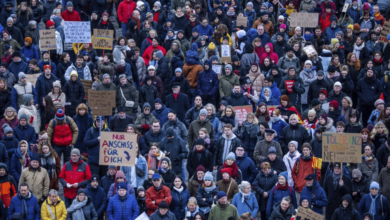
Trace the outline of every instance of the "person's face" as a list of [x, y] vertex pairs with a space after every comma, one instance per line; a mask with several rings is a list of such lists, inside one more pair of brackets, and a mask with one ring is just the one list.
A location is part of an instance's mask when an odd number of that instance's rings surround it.
[[189, 211], [192, 212], [194, 212], [196, 208], [196, 205], [193, 203], [189, 203], [187, 206]]
[[340, 167], [334, 167], [334, 173], [337, 175], [341, 173], [341, 171]]
[[238, 86], [234, 86], [234, 93], [238, 94], [239, 92], [240, 94], [240, 87]]
[[232, 109], [228, 108], [225, 110], [227, 116], [231, 116], [233, 112], [232, 113]]
[[155, 179], [151, 181], [153, 182], [153, 184], [155, 187], [159, 187], [161, 184], [161, 179]]
[[176, 119], [176, 114], [172, 113], [168, 113], [168, 117], [169, 121], [175, 121]]
[[[293, 69], [291, 69], [288, 71], [290, 76], [295, 76], [295, 70]], [[292, 53], [291, 51], [290, 53]]]
[[20, 189], [20, 193], [23, 197], [27, 196], [28, 192], [29, 192], [29, 188], [26, 186], [21, 186]]
[[242, 157], [245, 153], [245, 152], [244, 148], [240, 147], [236, 148], [236, 152], [235, 150], [237, 156], [240, 157]]
[[27, 145], [25, 144], [21, 144], [19, 147], [23, 155], [27, 150]]
[[279, 176], [278, 179], [278, 183], [283, 186], [286, 184], [286, 180], [283, 176]]
[[268, 175], [270, 173], [271, 169], [269, 168], [263, 168], [262, 170], [265, 175]]
[[326, 124], [326, 120], [324, 118], [320, 118], [319, 121], [321, 125], [325, 125]]
[[230, 7], [228, 11], [231, 13], [235, 12], [234, 11], [234, 8], [232, 7]]
[[83, 59], [81, 58], [77, 58], [76, 61], [77, 65], [80, 66], [82, 65], [83, 61]]
[[5, 83], [2, 81], [0, 81], [0, 88], [3, 88], [1, 89], [5, 88]]
[[229, 128], [224, 128], [224, 132], [226, 136], [230, 136], [232, 134], [232, 130]]
[[197, 96], [199, 97], [196, 97], [194, 101], [196, 106], [198, 106], [198, 107], [202, 105], [202, 101], [201, 97]]
[[35, 169], [37, 169], [39, 166], [39, 161], [34, 160], [30, 162], [31, 166]]
[[145, 114], [149, 114], [150, 112], [150, 108], [146, 107], [146, 109], [145, 107], [143, 111]]
[[308, 114], [308, 119], [311, 121], [313, 121], [315, 117], [315, 115], [311, 115], [313, 114], [309, 115]]
[[308, 208], [309, 207], [309, 203], [307, 199], [304, 199], [301, 204], [303, 206], [301, 207]]
[[119, 189], [118, 192], [119, 196], [123, 196], [122, 197], [126, 195], [127, 191], [126, 189]]
[[48, 146], [47, 145], [43, 145], [42, 148], [42, 152], [45, 154], [49, 153], [49, 149], [50, 150]]
[[227, 196], [226, 196], [224, 197], [223, 197], [218, 200], [221, 205], [225, 205], [227, 202]]
[[387, 114], [385, 115], [389, 115], [390, 113], [390, 107], [386, 107], [385, 113]]
[[264, 27], [263, 26], [259, 26], [257, 29], [257, 31], [259, 35], [263, 35], [264, 33]]
[[231, 69], [229, 68], [225, 68], [225, 72], [228, 77], [231, 73]]
[[374, 76], [373, 75], [373, 70], [368, 70], [367, 72], [367, 76], [370, 77]]
[[135, 132], [133, 127], [129, 126], [127, 128], [127, 133], [134, 133]]
[[115, 176], [116, 170], [114, 169], [110, 169], [108, 170], [109, 174], [109, 175], [113, 176], [114, 174]]
[[304, 148], [303, 148], [302, 152], [303, 150], [303, 155], [307, 157], [310, 156], [311, 151], [310, 150], [310, 149], [306, 147]]
[[49, 198], [52, 203], [56, 203], [58, 199], [57, 198], [58, 195], [54, 194], [53, 194], [49, 196]]
[[180, 188], [182, 186], [182, 182], [180, 178], [175, 178], [174, 182], [174, 186], [177, 188]]
[[273, 154], [269, 154], [268, 157], [270, 161], [274, 161], [276, 158], [276, 154], [272, 153]]
[[326, 99], [326, 95], [322, 93], [320, 93], [319, 96], [319, 100], [323, 101], [324, 100]]
[[260, 123], [260, 132], [263, 134], [264, 133], [266, 128], [262, 125]]
[[[365, 132], [364, 131], [361, 135], [363, 140], [366, 141], [368, 138], [368, 134]], [[352, 123], [356, 123], [356, 117], [354, 117], [354, 122]]]
[[105, 122], [103, 119], [102, 121], [96, 120], [96, 126], [99, 127], [99, 128], [104, 126]]
[[322, 30], [320, 29], [316, 29], [315, 32], [316, 36], [321, 36], [322, 32]]
[[25, 126], [27, 123], [26, 119], [22, 118], [24, 119], [20, 119], [20, 124], [23, 126]]
[[290, 124], [292, 125], [296, 125], [298, 121], [297, 120], [297, 119], [293, 117], [294, 118], [290, 118]]
[[202, 22], [202, 26], [205, 27], [208, 25], [208, 22], [205, 18]]
[[376, 131], [380, 134], [383, 134], [384, 131], [384, 127], [382, 125], [378, 125], [376, 129], [378, 130]]
[[296, 29], [295, 31], [296, 35], [300, 36], [302, 34], [302, 30], [300, 29]]
[[169, 164], [165, 161], [162, 161], [161, 166], [161, 167], [165, 169], [168, 168]]
[[95, 181], [91, 181], [91, 186], [96, 189], [97, 188], [99, 184], [98, 181], [94, 180]]
[[7, 22], [7, 26], [10, 27], [13, 25], [13, 21], [9, 20]]
[[331, 13], [331, 9], [327, 8], [326, 9], [326, 13], [330, 14]]
[[320, 132], [316, 132], [316, 135], [317, 139], [321, 140], [322, 138], [322, 133]]
[[271, 142], [274, 138], [274, 134], [271, 134], [265, 133], [265, 137], [266, 141]]
[[374, 57], [376, 60], [380, 60], [381, 59], [381, 55], [378, 53], [376, 53]]
[[337, 126], [336, 130], [337, 128], [337, 133], [343, 133], [345, 128], [341, 126]]
[[201, 115], [199, 115], [200, 122], [201, 121], [205, 121], [207, 116], [203, 114]]
[[79, 161], [80, 157], [79, 155], [75, 154], [71, 154], [71, 158], [72, 162], [76, 163], [77, 162]]
[[294, 144], [291, 144], [288, 146], [289, 150], [290, 153], [294, 153], [296, 150], [296, 148]]
[[155, 134], [156, 133], [160, 131], [160, 123], [153, 123], [152, 128], [152, 130]]
[[257, 47], [261, 47], [261, 42], [259, 41], [255, 41], [255, 46]]
[[234, 163], [234, 160], [230, 159], [227, 159], [226, 162], [226, 164], [230, 166], [231, 165]]
[[378, 193], [378, 189], [374, 188], [373, 188], [371, 189], [370, 190], [370, 191], [372, 195], [372, 196], [376, 196]]
[[118, 183], [124, 182], [126, 180], [124, 178], [120, 177], [118, 177], [117, 180]]
[[372, 154], [372, 150], [370, 146], [366, 146], [364, 149], [365, 155], [367, 156], [371, 156]]

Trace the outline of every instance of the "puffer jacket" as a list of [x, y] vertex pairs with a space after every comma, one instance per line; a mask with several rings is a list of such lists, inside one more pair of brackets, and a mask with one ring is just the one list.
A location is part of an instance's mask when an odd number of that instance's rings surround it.
[[291, 207], [287, 210], [285, 215], [282, 214], [280, 210], [281, 210], [281, 206], [280, 203], [278, 203], [273, 206], [273, 210], [271, 216], [270, 215], [269, 220], [287, 220], [291, 219], [292, 216], [295, 215], [296, 212], [294, 208]]
[[212, 67], [211, 60], [207, 59], [204, 64], [209, 65], [209, 69], [208, 70], [204, 69], [203, 71], [199, 73], [197, 85], [199, 95], [203, 97], [213, 97], [217, 94], [218, 88], [219, 83], [218, 76], [211, 68]]
[[[67, 216], [67, 210], [65, 206], [65, 203], [58, 197], [57, 196], [57, 201], [55, 205], [51, 202], [50, 198], [47, 198], [41, 207], [41, 216], [42, 220], [52, 220], [52, 213], [55, 217], [55, 219], [62, 220], [66, 220]], [[51, 213], [49, 210], [50, 207]]]
[[[79, 79], [92, 80], [92, 75], [90, 70], [87, 64], [85, 63], [84, 62], [82, 66], [83, 70], [83, 74], [85, 75], [81, 76], [79, 73], [78, 77]], [[71, 64], [67, 69], [64, 75], [65, 80], [68, 81], [70, 80], [70, 75], [73, 70], [77, 72], [78, 72], [76, 66], [73, 64]]]
[[252, 83], [252, 87], [259, 95], [261, 92], [264, 84], [264, 80], [265, 78], [263, 74], [261, 74], [261, 71], [259, 66], [257, 63], [257, 71], [253, 73], [251, 69], [247, 75], [247, 77], [249, 77]]
[[220, 96], [222, 99], [226, 99], [231, 95], [233, 87], [233, 85], [239, 84], [239, 80], [237, 76], [233, 72], [229, 75], [225, 75], [220, 78], [219, 83], [219, 90]]
[[[75, 163], [70, 160], [63, 165], [60, 175], [59, 174], [61, 184], [64, 186], [68, 183], [71, 184], [78, 183], [78, 187], [81, 188], [85, 188], [87, 185], [92, 176], [91, 173], [90, 169], [88, 164], [86, 163], [81, 159], [79, 161]], [[64, 197], [67, 198], [75, 198], [77, 193], [78, 188], [64, 188]]]
[[156, 119], [158, 119], [160, 121], [160, 125], [162, 126], [165, 125], [165, 124], [168, 120], [168, 113], [170, 109], [168, 108], [163, 104], [161, 108], [159, 110], [155, 109], [152, 112], [152, 113]]
[[170, 191], [172, 199], [170, 206], [170, 210], [175, 216], [177, 220], [181, 219], [185, 219], [185, 215], [186, 216], [184, 211], [187, 205], [187, 203], [190, 197], [190, 195], [189, 191], [185, 185], [186, 184], [182, 184], [183, 190], [180, 192], [176, 190], [175, 190], [174, 186], [171, 187], [171, 191]]
[[[170, 189], [167, 187], [163, 185], [161, 185], [161, 189], [157, 191], [155, 188], [156, 187], [151, 187], [147, 190], [146, 191], [146, 198], [145, 203], [147, 207], [148, 211], [147, 212], [148, 216], [149, 216], [155, 212], [158, 208], [159, 205], [161, 201], [166, 201], [169, 206], [172, 200], [172, 197], [170, 193]], [[155, 203], [152, 202], [155, 201]]]
[[[375, 199], [375, 208], [376, 214], [375, 212], [374, 219], [377, 220], [384, 220], [388, 219], [389, 213], [389, 208], [388, 199], [380, 193], [378, 193], [377, 196], [378, 198]], [[358, 210], [360, 214], [360, 216], [364, 216], [364, 214], [369, 212], [371, 203], [372, 201], [371, 197], [371, 193], [364, 195], [358, 206]]]
[[162, 126], [162, 130], [165, 132], [166, 132], [168, 128], [172, 128], [175, 132], [178, 135], [182, 138], [185, 143], [187, 143], [188, 137], [188, 131], [184, 123], [182, 123], [177, 117], [175, 121], [169, 121], [169, 120]]
[[[38, 202], [37, 198], [35, 197], [31, 191], [30, 191], [26, 197], [27, 197], [25, 200], [27, 208], [27, 218], [23, 219], [24, 220], [40, 220], [41, 218], [41, 211]], [[16, 196], [11, 199], [11, 203], [8, 210], [8, 219], [11, 219], [12, 214], [15, 213], [22, 213], [22, 206], [23, 200], [19, 192]]]
[[19, 140], [25, 140], [29, 143], [36, 140], [36, 133], [34, 127], [33, 127], [27, 123], [25, 126], [20, 125], [20, 122], [17, 127], [14, 128], [14, 136]]
[[284, 197], [289, 196], [292, 198], [292, 206], [295, 210], [298, 207], [297, 204], [296, 196], [295, 191], [292, 187], [288, 186], [286, 190], [280, 190], [275, 188], [278, 186], [274, 186], [270, 191], [270, 193], [268, 199], [267, 207], [266, 211], [266, 215], [269, 219], [273, 211], [271, 210], [275, 210], [275, 206], [279, 205], [279, 204], [282, 200]]
[[[77, 139], [79, 131], [77, 125], [73, 120], [73, 119], [68, 116], [64, 116], [67, 117], [68, 117], [69, 125], [68, 125], [72, 133], [72, 145], [76, 144]], [[51, 120], [47, 128], [48, 139], [50, 142], [54, 139], [53, 135], [55, 134], [55, 127], [53, 127], [53, 122], [54, 120], [57, 127], [58, 125], [59, 127], [60, 123], [65, 123], [66, 125], [66, 117], [62, 122], [58, 121], [55, 117], [53, 120]], [[22, 138], [21, 140], [23, 140]]]
[[116, 72], [116, 66], [113, 62], [109, 62], [103, 63], [103, 61], [102, 60], [98, 60], [97, 63], [99, 78], [102, 82], [103, 76], [103, 74], [108, 73], [110, 75], [110, 79], [113, 80], [115, 76]]
[[[308, 198], [312, 198], [310, 202], [312, 205], [312, 210], [317, 213], [322, 215], [323, 214], [322, 209], [328, 205], [328, 200], [326, 196], [325, 192], [318, 182], [316, 184], [310, 187], [306, 186], [303, 189], [301, 193], [301, 199], [303, 195], [304, 196], [307, 196]], [[314, 193], [314, 199], [313, 196], [312, 196]]]
[[278, 181], [278, 176], [274, 173], [272, 169], [271, 169], [269, 174], [265, 175], [261, 169], [259, 173], [258, 173], [252, 185], [255, 193], [256, 193], [257, 199], [259, 203], [260, 208], [260, 211], [266, 211], [268, 199], [268, 197], [266, 198], [263, 197], [263, 192], [267, 192], [269, 196], [271, 194], [271, 190], [275, 185]]
[[304, 104], [309, 104], [311, 103], [311, 99], [309, 102], [307, 98], [310, 85], [310, 84], [316, 80], [317, 80], [317, 74], [316, 70], [313, 69], [307, 70], [304, 68], [300, 73], [300, 77], [302, 80], [304, 84], [304, 87], [305, 91], [301, 96], [301, 103]]

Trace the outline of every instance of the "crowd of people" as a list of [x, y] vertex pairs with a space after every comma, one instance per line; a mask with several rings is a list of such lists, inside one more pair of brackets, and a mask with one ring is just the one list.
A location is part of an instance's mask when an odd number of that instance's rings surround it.
[[[162, 220], [289, 220], [295, 218], [298, 208], [310, 210], [324, 216], [325, 220], [390, 220], [390, 214], [390, 87], [390, 36], [383, 27], [390, 21], [390, 0], [384, 0], [206, 0], [113, 0], [29, 1], [0, 1], [0, 219], [45, 220], [132, 220], [139, 219]], [[101, 132], [124, 132], [136, 134], [138, 147], [134, 166], [110, 166], [99, 164]], [[361, 163], [322, 162], [323, 133], [352, 133], [362, 136]], [[87, 43], [65, 43], [64, 23], [71, 22], [90, 21], [92, 36], [94, 29], [114, 30], [113, 50], [100, 50]], [[90, 80], [93, 90], [115, 92], [115, 104], [110, 115], [95, 115], [87, 100], [87, 90], [81, 80]], [[318, 13], [318, 26], [314, 28], [292, 27], [289, 16], [293, 13]], [[55, 31], [56, 50], [42, 51], [40, 43], [40, 24]], [[251, 107], [242, 123], [235, 112], [243, 106]]]

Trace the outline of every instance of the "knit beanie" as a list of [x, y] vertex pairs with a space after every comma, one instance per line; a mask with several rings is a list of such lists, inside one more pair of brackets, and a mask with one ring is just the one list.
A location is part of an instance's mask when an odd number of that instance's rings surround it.
[[373, 181], [374, 182], [371, 182], [370, 186], [370, 190], [373, 189], [378, 189], [379, 191], [380, 187], [379, 184], [377, 182]]
[[277, 176], [280, 177], [278, 176], [283, 176], [287, 182], [288, 178], [288, 172], [286, 171], [283, 172], [282, 172]]
[[234, 153], [232, 152], [230, 152], [226, 157], [226, 161], [228, 159], [233, 159], [231, 160], [236, 161], [236, 158]]
[[208, 171], [209, 172], [206, 172], [204, 177], [203, 180], [206, 181], [206, 180], [213, 181], [213, 177], [212, 173]]

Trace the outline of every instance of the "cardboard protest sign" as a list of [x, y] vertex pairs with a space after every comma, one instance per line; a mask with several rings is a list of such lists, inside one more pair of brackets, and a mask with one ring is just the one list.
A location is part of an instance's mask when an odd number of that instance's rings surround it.
[[342, 12], [347, 12], [349, 5], [349, 3], [345, 3], [343, 7]]
[[220, 79], [222, 72], [222, 65], [212, 65], [212, 70], [218, 75], [218, 79]]
[[294, 80], [285, 80], [285, 86], [287, 90], [288, 93], [292, 93], [293, 92]]
[[93, 81], [89, 80], [80, 79], [80, 80], [83, 85], [85, 93], [84, 100], [88, 100], [88, 90], [92, 89], [92, 87]]
[[236, 113], [236, 117], [238, 120], [240, 127], [242, 123], [242, 122], [246, 120], [246, 117], [248, 113], [253, 112], [252, 110], [252, 106], [250, 105], [247, 105], [243, 106], [236, 106], [232, 108], [234, 109]]
[[42, 73], [39, 73], [35, 74], [26, 74], [26, 81], [31, 83], [34, 87], [36, 86], [36, 82], [38, 78], [41, 74]]
[[40, 48], [42, 51], [55, 50], [57, 49], [56, 38], [55, 33], [55, 29], [49, 29], [47, 30], [39, 30], [40, 39], [39, 40]]
[[388, 41], [387, 42], [387, 37], [390, 32], [390, 21], [386, 21], [381, 32], [379, 36], [378, 41], [383, 43], [387, 43]]
[[225, 63], [226, 60], [229, 63], [231, 63], [231, 56], [230, 49], [230, 45], [221, 45], [221, 63]]
[[304, 47], [303, 50], [309, 58], [310, 57], [313, 55], [317, 55], [318, 54], [314, 47], [311, 45]]
[[323, 133], [322, 138], [322, 158], [324, 162], [334, 162], [357, 163], [361, 163], [362, 161], [361, 155], [362, 141], [361, 134], [356, 133]]
[[80, 22], [66, 21], [65, 20], [64, 25], [65, 43], [91, 43], [91, 29], [90, 22]]
[[276, 105], [267, 105], [268, 112], [270, 117], [272, 117], [272, 114], [273, 110], [278, 109], [276, 108], [280, 106]]
[[298, 13], [294, 12], [296, 13], [291, 13], [289, 18], [290, 20], [290, 27], [306, 27], [315, 28], [318, 24], [318, 18], [319, 14], [317, 13]]
[[236, 26], [237, 27], [242, 27], [240, 26], [247, 27], [247, 23], [248, 19], [247, 17], [239, 17], [241, 16], [237, 17]]
[[103, 49], [112, 50], [113, 46], [113, 36], [114, 32], [113, 30], [103, 29], [94, 29], [93, 32], [94, 37], [93, 41], [93, 45], [92, 45], [94, 49]]
[[137, 139], [137, 134], [128, 133], [122, 132], [101, 132], [100, 146], [99, 155], [99, 165], [103, 165], [126, 166], [135, 166], [135, 159], [137, 152], [138, 148]]
[[295, 215], [295, 219], [308, 220], [322, 220], [326, 217], [315, 212], [310, 209], [306, 209], [300, 206], [299, 205], [297, 214]]
[[92, 111], [92, 115], [97, 116], [101, 115], [104, 116], [112, 115], [112, 108], [116, 107], [116, 92], [114, 91], [98, 91], [90, 89], [88, 91], [88, 104]]

